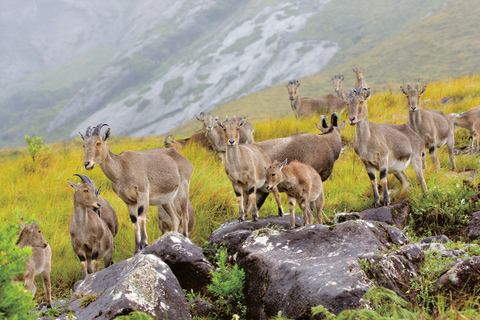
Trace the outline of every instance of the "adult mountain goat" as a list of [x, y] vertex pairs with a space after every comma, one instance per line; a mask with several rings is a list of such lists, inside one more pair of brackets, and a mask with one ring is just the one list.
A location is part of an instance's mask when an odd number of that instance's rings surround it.
[[370, 95], [370, 90], [364, 87], [360, 87], [357, 89], [351, 89], [348, 97], [349, 109], [349, 117], [350, 125], [355, 126], [355, 135], [353, 143], [353, 147], [355, 151], [364, 164], [372, 186], [374, 194], [374, 198], [373, 207], [379, 206], [379, 197], [376, 176], [376, 171], [380, 171], [380, 180], [382, 185], [384, 198], [384, 205], [388, 206], [390, 202], [387, 186], [387, 174], [392, 173], [402, 184], [402, 188], [406, 188], [411, 183], [405, 172], [405, 170], [411, 162], [423, 192], [427, 191], [423, 175], [422, 166], [425, 162], [424, 144], [423, 139], [406, 124], [401, 125], [397, 124], [379, 124], [368, 122], [368, 115], [367, 100]]
[[[126, 151], [116, 155], [111, 152], [107, 146], [106, 142], [110, 135], [110, 127], [106, 131], [104, 136], [100, 136], [100, 129], [107, 124], [101, 123], [94, 127], [88, 127], [85, 136], [79, 133], [84, 141], [85, 155], [84, 168], [91, 171], [98, 164], [111, 183], [113, 191], [124, 201], [127, 206], [135, 234], [135, 254], [148, 245], [148, 238], [146, 230], [146, 219], [149, 206], [162, 206], [175, 224], [172, 228], [181, 232], [187, 237], [189, 233], [188, 228], [189, 222], [188, 207], [189, 187], [193, 171], [193, 165], [174, 148], [159, 148], [140, 151]], [[174, 199], [178, 199], [179, 211], [175, 207]], [[181, 230], [176, 222], [182, 219]]]

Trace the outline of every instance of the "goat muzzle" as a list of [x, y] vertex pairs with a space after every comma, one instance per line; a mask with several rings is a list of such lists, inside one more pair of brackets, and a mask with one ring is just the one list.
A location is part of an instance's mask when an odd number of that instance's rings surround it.
[[92, 170], [94, 168], [95, 164], [90, 162], [91, 161], [85, 161], [83, 164], [85, 169], [88, 170]]
[[290, 96], [290, 100], [293, 101], [294, 99], [294, 97], [292, 96]]
[[355, 125], [356, 123], [356, 117], [350, 117], [349, 120], [349, 124], [351, 125]]

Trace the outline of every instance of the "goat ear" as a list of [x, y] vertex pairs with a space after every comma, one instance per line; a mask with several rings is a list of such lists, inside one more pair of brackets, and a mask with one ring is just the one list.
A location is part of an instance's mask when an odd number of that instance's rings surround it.
[[370, 89], [366, 89], [366, 92], [364, 97], [366, 101], [370, 96], [371, 94], [371, 90]]
[[345, 126], [345, 120], [344, 120], [340, 123], [341, 124], [336, 127], [340, 130], [342, 130]]
[[300, 83], [297, 79], [296, 86], [299, 87], [300, 85]]
[[426, 84], [420, 91], [419, 94], [421, 95], [425, 92], [426, 88]]
[[69, 185], [75, 189], [77, 188], [77, 185], [75, 184], [69, 180], [67, 180]]
[[80, 131], [79, 134], [83, 141], [85, 140], [84, 137], [84, 136]]
[[325, 128], [324, 128], [316, 123], [315, 122], [316, 127], [323, 133], [324, 133], [328, 130]]
[[280, 167], [279, 165], [280, 170], [287, 164], [287, 160], [289, 159], [285, 159], [280, 165]]
[[403, 86], [400, 86], [400, 88], [405, 95], [408, 95]]
[[102, 192], [102, 188], [100, 186], [99, 188], [96, 192], [96, 195], [97, 197], [100, 196], [101, 192]]
[[107, 129], [104, 135], [104, 141], [106, 141], [110, 136], [111, 132], [110, 128], [107, 128]]
[[218, 116], [217, 115], [214, 119], [214, 121], [217, 121], [218, 120]]
[[239, 127], [243, 126], [246, 122], [246, 119], [244, 118], [239, 122], [238, 127]]

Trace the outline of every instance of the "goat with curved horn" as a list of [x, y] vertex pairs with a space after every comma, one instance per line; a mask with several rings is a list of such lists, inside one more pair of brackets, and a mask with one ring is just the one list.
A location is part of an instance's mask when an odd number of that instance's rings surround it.
[[[189, 223], [188, 206], [189, 187], [193, 171], [193, 165], [174, 148], [159, 148], [140, 151], [125, 151], [116, 155], [109, 150], [106, 141], [110, 135], [109, 127], [102, 138], [99, 131], [95, 130], [95, 134], [90, 137], [84, 137], [85, 149], [85, 159], [84, 166], [87, 170], [91, 170], [98, 164], [111, 183], [113, 191], [123, 200], [127, 206], [135, 234], [135, 254], [148, 245], [148, 238], [146, 230], [146, 219], [149, 206], [163, 206], [174, 223], [173, 229], [179, 231], [188, 237], [188, 227]], [[175, 202], [178, 198], [179, 212], [176, 208]]]

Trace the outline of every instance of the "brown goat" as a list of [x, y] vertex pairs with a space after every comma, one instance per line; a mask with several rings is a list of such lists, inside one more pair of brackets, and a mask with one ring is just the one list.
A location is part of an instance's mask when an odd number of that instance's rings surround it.
[[[226, 149], [226, 145], [224, 141], [224, 136], [223, 129], [216, 124], [218, 117], [213, 118], [210, 112], [206, 114], [202, 112], [199, 117], [195, 115], [196, 119], [202, 122], [203, 130], [211, 146], [214, 151], [223, 161], [224, 159]], [[245, 124], [239, 128], [239, 144], [245, 144], [254, 143], [253, 133], [254, 131], [254, 127], [252, 123], [246, 120]], [[243, 118], [240, 117], [236, 120], [241, 121]]]
[[[311, 166], [320, 174], [322, 181], [326, 181], [332, 173], [335, 161], [338, 159], [342, 148], [342, 142], [340, 133], [345, 125], [345, 120], [338, 124], [338, 114], [334, 113], [331, 117], [331, 127], [329, 127], [326, 117], [322, 114], [321, 119], [322, 126], [316, 125], [323, 134], [305, 133], [298, 133], [288, 137], [269, 140], [258, 142], [254, 144], [262, 148], [270, 159], [287, 159], [290, 161], [296, 160]], [[260, 208], [269, 194], [261, 190], [257, 190], [257, 207]], [[279, 211], [279, 216], [283, 213]]]
[[298, 87], [300, 86], [300, 82], [298, 80], [294, 79], [285, 84], [287, 88], [291, 102], [291, 106], [294, 113], [297, 118], [310, 116], [315, 114], [328, 113], [332, 113], [336, 112], [339, 113], [343, 112], [346, 108], [347, 104], [344, 100], [334, 95], [330, 94], [316, 98], [299, 98], [299, 92]]
[[[253, 220], [257, 222], [258, 216], [258, 212], [256, 202], [256, 193], [257, 189], [263, 188], [265, 181], [265, 168], [270, 162], [270, 160], [263, 150], [254, 144], [247, 144], [239, 145], [239, 128], [245, 124], [246, 118], [237, 122], [235, 116], [232, 121], [227, 121], [224, 123], [217, 121], [217, 125], [224, 130], [224, 140], [226, 145], [226, 149], [224, 165], [225, 171], [229, 179], [231, 180], [238, 203], [239, 209], [239, 214], [238, 219], [240, 222], [244, 221], [246, 215], [251, 211]], [[244, 208], [244, 199], [248, 199], [246, 202], [246, 208]]]
[[[175, 140], [172, 135], [167, 135], [165, 138], [164, 143], [164, 147], [167, 148], [174, 148], [178, 150], [181, 149], [187, 145], [191, 143], [195, 143], [207, 148], [211, 148], [210, 143], [205, 134], [203, 130], [198, 130], [200, 131], [197, 131], [188, 138], [184, 139], [179, 139]], [[169, 142], [168, 140], [169, 136], [171, 138]]]
[[[356, 67], [351, 69], [354, 71], [356, 77], [356, 81], [354, 87], [355, 88], [364, 87], [368, 89], [370, 89], [369, 85], [365, 82], [364, 77], [365, 68], [360, 68]], [[348, 93], [347, 91], [346, 96]]]
[[[172, 222], [170, 217], [167, 212], [163, 206], [158, 206], [158, 211], [157, 215], [159, 228], [163, 234], [170, 231], [175, 231], [179, 232], [183, 228], [181, 220]], [[188, 231], [190, 235], [192, 231], [195, 223], [195, 212], [193, 207], [190, 201], [188, 201], [188, 213], [189, 217], [188, 224]], [[175, 204], [177, 212], [180, 211], [180, 205], [178, 201], [179, 200], [175, 200]], [[179, 227], [175, 230], [173, 229], [176, 224]]]
[[348, 95], [348, 90], [344, 89], [343, 88], [344, 75], [342, 74], [335, 74], [334, 77], [331, 77], [332, 83], [333, 81], [334, 90], [337, 94], [337, 96], [343, 100], [345, 100], [343, 97], [344, 93], [346, 95]]
[[89, 177], [78, 174], [74, 174], [81, 178], [82, 182], [76, 184], [68, 180], [69, 185], [75, 189], [73, 198], [74, 206], [74, 212], [71, 218], [69, 227], [72, 246], [75, 253], [79, 258], [84, 280], [88, 273], [94, 273], [98, 271], [98, 260], [104, 259], [105, 268], [109, 267], [112, 263], [113, 253], [113, 235], [107, 224], [96, 211], [102, 208], [98, 197], [101, 190], [97, 190], [95, 184]]
[[265, 188], [269, 191], [277, 190], [274, 195], [278, 204], [280, 201], [278, 192], [285, 192], [287, 195], [290, 209], [291, 223], [291, 229], [295, 228], [295, 206], [297, 202], [300, 206], [304, 214], [304, 224], [313, 224], [314, 220], [312, 211], [314, 206], [316, 206], [318, 220], [321, 225], [323, 221], [322, 214], [324, 199], [323, 185], [320, 175], [310, 166], [297, 161], [292, 161], [287, 166], [287, 158], [281, 163], [275, 160], [266, 171], [266, 179]]
[[449, 114], [450, 118], [454, 124], [456, 126], [467, 129], [472, 137], [471, 148], [476, 151], [479, 147], [480, 131], [480, 106], [477, 106], [466, 112], [463, 112], [459, 114], [453, 113]]
[[[162, 205], [170, 217], [172, 222], [181, 220], [182, 232], [188, 238], [189, 215], [188, 210], [189, 187], [193, 171], [193, 166], [190, 161], [173, 148], [159, 148], [140, 151], [126, 151], [116, 155], [111, 152], [107, 146], [106, 141], [110, 135], [110, 128], [106, 130], [104, 137], [100, 136], [100, 129], [107, 124], [101, 123], [94, 128], [88, 127], [85, 136], [79, 133], [84, 141], [85, 155], [84, 167], [88, 170], [92, 170], [98, 164], [111, 183], [113, 191], [126, 203], [135, 233], [135, 254], [148, 245], [148, 238], [146, 230], [146, 219], [149, 206], [157, 206]], [[177, 198], [179, 202], [180, 212], [178, 212], [174, 203]], [[176, 224], [173, 230], [179, 230]]]
[[355, 126], [355, 134], [353, 143], [353, 147], [355, 151], [364, 164], [372, 186], [374, 194], [373, 208], [379, 206], [379, 197], [376, 176], [376, 171], [380, 171], [380, 180], [382, 185], [384, 198], [384, 205], [388, 206], [390, 202], [387, 186], [387, 174], [392, 173], [401, 183], [403, 188], [409, 187], [410, 181], [405, 172], [405, 170], [411, 162], [423, 192], [427, 191], [423, 175], [422, 166], [425, 162], [424, 142], [421, 137], [406, 124], [401, 125], [397, 124], [379, 124], [368, 122], [368, 115], [367, 100], [370, 95], [370, 90], [361, 86], [357, 90], [352, 89], [348, 97], [349, 109], [349, 117], [350, 125]]
[[407, 87], [407, 92], [402, 86], [401, 89], [407, 98], [407, 104], [409, 111], [409, 115], [407, 123], [417, 134], [424, 139], [425, 144], [429, 151], [432, 163], [439, 171], [440, 167], [440, 163], [437, 156], [437, 148], [446, 144], [448, 149], [450, 163], [453, 169], [455, 169], [454, 148], [454, 125], [450, 116], [445, 115], [441, 110], [422, 110], [421, 107], [420, 97], [426, 91], [426, 85], [419, 91], [419, 83], [416, 83], [414, 90], [408, 82]]
[[26, 246], [32, 247], [32, 256], [28, 259], [26, 267], [26, 273], [23, 275], [13, 279], [15, 284], [23, 282], [26, 289], [31, 291], [31, 292], [34, 297], [36, 292], [35, 279], [36, 275], [42, 274], [43, 286], [45, 291], [47, 302], [46, 300], [47, 307], [52, 308], [50, 275], [51, 271], [51, 258], [52, 254], [51, 249], [44, 237], [40, 228], [36, 222], [23, 227], [20, 233], [16, 244], [19, 248], [23, 248]]

